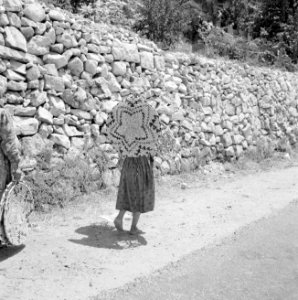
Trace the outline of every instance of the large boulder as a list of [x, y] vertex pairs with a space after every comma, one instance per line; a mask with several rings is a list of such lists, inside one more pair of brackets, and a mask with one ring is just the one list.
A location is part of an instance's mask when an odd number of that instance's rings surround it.
[[48, 64], [55, 64], [56, 68], [59, 69], [66, 66], [68, 64], [69, 58], [66, 56], [59, 54], [48, 54], [44, 56], [44, 62]]
[[29, 53], [40, 56], [49, 53], [49, 47], [51, 43], [51, 42], [47, 37], [39, 35], [35, 35], [30, 41], [27, 46], [28, 50], [28, 54]]
[[138, 48], [136, 44], [123, 43], [119, 42], [115, 42], [112, 48], [112, 54], [114, 58], [114, 60], [119, 61], [123, 61], [139, 63], [140, 61], [140, 56], [138, 50]]
[[46, 17], [45, 11], [44, 10], [42, 6], [38, 3], [33, 3], [35, 4], [30, 4], [26, 6], [23, 12], [25, 16], [31, 20], [35, 21], [36, 22], [42, 22]]
[[[23, 6], [22, 0], [2, 0], [3, 4], [2, 4], [4, 7], [6, 11], [13, 12], [20, 12], [22, 9], [22, 4]], [[1, 0], [0, 3], [1, 5]]]
[[16, 28], [11, 26], [7, 26], [6, 28], [5, 26], [6, 44], [7, 46], [12, 48], [26, 52], [27, 52], [27, 42], [23, 34]]
[[37, 133], [39, 124], [38, 120], [35, 118], [29, 118], [14, 116], [13, 119], [14, 123], [14, 127], [17, 135], [27, 136], [31, 135], [35, 135]]

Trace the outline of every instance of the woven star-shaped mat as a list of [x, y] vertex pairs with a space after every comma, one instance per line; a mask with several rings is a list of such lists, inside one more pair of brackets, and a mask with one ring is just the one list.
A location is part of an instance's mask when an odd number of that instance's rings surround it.
[[148, 104], [143, 101], [138, 101], [134, 102], [121, 102], [113, 109], [109, 116], [107, 123], [107, 132], [109, 141], [111, 142], [122, 155], [135, 157], [145, 155], [152, 154], [156, 151], [159, 134], [161, 130], [160, 127], [159, 118], [157, 112]]

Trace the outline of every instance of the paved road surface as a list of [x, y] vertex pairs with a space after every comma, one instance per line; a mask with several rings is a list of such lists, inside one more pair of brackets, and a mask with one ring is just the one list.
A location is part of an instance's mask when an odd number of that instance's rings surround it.
[[298, 300], [298, 203], [293, 203], [276, 215], [253, 224], [239, 231], [232, 237], [217, 245], [195, 252], [178, 263], [163, 270], [158, 274], [149, 278], [140, 280], [114, 293], [100, 295], [97, 299], [146, 300], [174, 300], [178, 299], [193, 300], [288, 300]]

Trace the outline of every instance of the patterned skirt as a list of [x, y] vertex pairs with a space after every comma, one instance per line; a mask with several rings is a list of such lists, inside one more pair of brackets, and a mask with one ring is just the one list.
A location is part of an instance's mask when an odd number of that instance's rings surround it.
[[150, 162], [148, 157], [144, 156], [138, 157], [126, 157], [123, 164], [117, 198], [116, 209], [121, 210], [126, 210], [132, 212], [138, 212], [143, 213], [151, 211], [154, 209], [155, 199], [155, 191], [153, 171], [153, 163]]

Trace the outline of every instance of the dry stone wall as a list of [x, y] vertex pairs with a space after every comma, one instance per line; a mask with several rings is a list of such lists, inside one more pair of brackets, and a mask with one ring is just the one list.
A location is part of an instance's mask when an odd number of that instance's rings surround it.
[[163, 173], [175, 173], [194, 169], [204, 160], [220, 158], [221, 159], [238, 157], [245, 151], [253, 147], [258, 139], [265, 136], [292, 144], [296, 144], [297, 124], [298, 78], [296, 74], [267, 69], [256, 68], [223, 60], [209, 60], [201, 57], [179, 53], [165, 53], [158, 49], [155, 44], [141, 39], [135, 34], [117, 28], [101, 26], [88, 22], [66, 12], [28, 1], [24, 3], [20, 0], [0, 0], [0, 93], [2, 104], [13, 114], [17, 133], [23, 147], [24, 156], [34, 157], [48, 142], [68, 153], [80, 153], [87, 139], [90, 146], [94, 140], [110, 157], [110, 169], [116, 166], [117, 156], [105, 138], [105, 124], [108, 114], [117, 103], [131, 93], [144, 90], [148, 102], [156, 108], [160, 115], [161, 122], [174, 142], [169, 152], [156, 158], [156, 168]]

